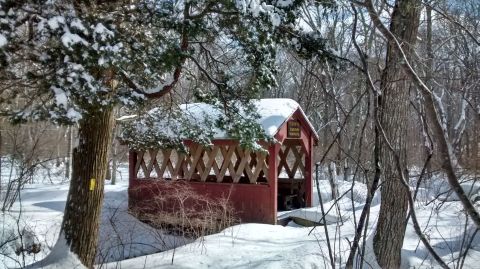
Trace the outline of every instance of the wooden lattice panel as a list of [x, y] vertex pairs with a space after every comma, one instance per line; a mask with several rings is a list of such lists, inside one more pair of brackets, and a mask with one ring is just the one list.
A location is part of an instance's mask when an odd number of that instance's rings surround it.
[[268, 176], [268, 154], [261, 152], [251, 152], [250, 150], [241, 148], [238, 144], [226, 145], [214, 145], [211, 147], [206, 147], [196, 144], [190, 146], [188, 154], [177, 152], [171, 149], [151, 150], [138, 152], [135, 169], [136, 177], [148, 179], [155, 178], [159, 178], [175, 180], [179, 179], [200, 181], [204, 182], [208, 181], [225, 182], [227, 178], [230, 182], [237, 183], [244, 177], [249, 183], [254, 184], [261, 178], [265, 181]]
[[290, 179], [298, 178], [298, 172], [301, 176], [303, 178], [305, 174], [305, 153], [302, 146], [293, 144], [285, 144], [280, 148], [278, 157], [279, 159], [278, 171], [278, 175], [281, 175], [282, 172], [285, 172]]

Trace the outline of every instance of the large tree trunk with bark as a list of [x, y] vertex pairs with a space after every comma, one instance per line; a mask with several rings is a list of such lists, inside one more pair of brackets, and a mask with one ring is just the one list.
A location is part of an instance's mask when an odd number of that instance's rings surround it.
[[112, 109], [104, 108], [103, 111], [93, 112], [84, 116], [84, 119], [80, 122], [78, 131], [79, 139], [79, 145], [73, 150], [73, 157], [72, 174], [69, 193], [67, 200], [61, 235], [64, 235], [67, 243], [73, 253], [77, 254], [83, 264], [92, 269], [94, 262], [96, 253], [101, 210], [104, 193], [104, 182], [107, 170], [108, 158], [111, 142], [112, 132], [114, 124]]
[[[408, 205], [408, 192], [402, 185], [395, 161], [394, 154], [384, 142], [381, 148], [381, 164], [383, 171], [381, 194], [381, 207], [374, 242], [374, 250], [379, 265], [383, 268], [399, 268], [401, 260], [401, 250], [405, 234]], [[409, 100], [409, 92], [410, 82], [401, 65], [403, 61], [401, 54], [397, 51], [393, 42], [388, 43], [386, 64], [382, 74], [380, 103], [379, 120], [385, 132], [387, 138], [400, 158], [402, 169], [406, 170], [406, 147]], [[407, 55], [411, 55], [417, 37], [420, 9], [420, 2], [416, 0], [397, 0], [395, 4], [391, 19], [390, 30], [397, 38], [403, 47]]]

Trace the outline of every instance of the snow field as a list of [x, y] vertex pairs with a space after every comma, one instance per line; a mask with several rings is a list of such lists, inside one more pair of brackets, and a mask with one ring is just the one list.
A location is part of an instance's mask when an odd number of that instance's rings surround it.
[[[302, 227], [291, 221], [286, 227], [254, 223], [237, 225], [218, 233], [194, 240], [167, 234], [142, 223], [127, 212], [127, 166], [121, 168], [117, 186], [106, 182], [97, 261], [97, 268], [285, 268], [329, 268], [330, 264], [324, 227]], [[2, 231], [0, 239], [4, 241], [10, 235], [23, 231], [23, 237], [6, 244], [0, 249], [0, 268], [16, 268], [33, 263], [30, 268], [81, 268], [74, 255], [69, 252], [62, 241], [57, 242], [68, 190], [68, 183], [53, 183], [37, 178], [34, 184], [28, 184], [22, 191], [20, 199], [10, 212], [1, 215]], [[420, 186], [416, 208], [419, 221], [434, 248], [451, 268], [461, 263], [458, 257], [463, 245], [467, 244], [475, 231], [472, 223], [465, 223], [465, 215], [459, 202], [451, 195], [444, 193], [447, 188], [443, 179], [438, 176]], [[325, 218], [336, 266], [344, 266], [349, 253], [349, 242], [354, 236], [354, 221], [358, 221], [366, 196], [367, 187], [359, 182], [355, 182], [352, 201], [351, 182], [341, 180], [339, 175], [337, 181], [339, 199], [336, 206], [331, 196], [330, 183], [326, 180], [319, 180], [320, 193], [327, 213]], [[407, 228], [402, 254], [402, 268], [437, 268], [436, 264], [429, 256], [413, 229], [410, 223]], [[372, 249], [372, 239], [380, 205], [380, 198], [377, 192], [372, 204], [367, 239], [364, 268], [377, 268]], [[279, 217], [293, 216], [319, 222], [321, 218], [319, 205], [309, 208], [279, 213]], [[480, 258], [480, 236], [472, 240], [463, 268], [478, 268], [476, 263]], [[36, 254], [15, 255], [15, 249], [36, 241], [42, 245], [40, 252]], [[478, 185], [469, 180], [463, 187], [472, 189], [472, 199], [478, 192]], [[314, 203], [318, 205], [318, 194], [314, 185]], [[412, 191], [417, 182], [412, 180]], [[35, 263], [48, 257], [40, 263]]]

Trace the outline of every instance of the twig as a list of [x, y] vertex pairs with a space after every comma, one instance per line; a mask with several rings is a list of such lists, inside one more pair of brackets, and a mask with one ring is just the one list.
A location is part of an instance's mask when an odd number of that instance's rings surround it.
[[335, 268], [335, 264], [330, 243], [327, 225], [325, 219], [325, 213], [319, 185], [318, 177], [318, 173], [319, 163], [318, 164], [317, 162], [315, 171], [316, 173], [315, 177], [316, 179], [316, 186], [319, 198], [320, 207], [321, 207], [322, 216], [324, 223], [324, 229], [326, 238], [330, 261], [332, 268], [333, 269]]
[[480, 228], [480, 216], [460, 184], [454, 168], [456, 166], [457, 160], [453, 153], [452, 146], [448, 140], [438, 117], [438, 114], [434, 104], [434, 100], [433, 93], [417, 74], [411, 65], [397, 38], [390, 32], [382, 22], [373, 5], [372, 0], [365, 0], [365, 2], [361, 4], [366, 7], [375, 26], [387, 39], [395, 45], [394, 47], [399, 53], [403, 61], [403, 68], [419, 89], [425, 100], [427, 116], [432, 124], [431, 127], [433, 130], [439, 146], [439, 152], [443, 161], [442, 166], [446, 173], [448, 181], [452, 188], [459, 198], [464, 208], [468, 213], [470, 217], [478, 228]]

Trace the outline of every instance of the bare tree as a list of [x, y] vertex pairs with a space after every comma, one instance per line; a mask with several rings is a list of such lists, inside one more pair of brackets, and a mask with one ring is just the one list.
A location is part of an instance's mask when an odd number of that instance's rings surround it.
[[[401, 260], [401, 251], [405, 234], [408, 205], [408, 190], [402, 187], [401, 177], [393, 153], [383, 142], [381, 148], [382, 183], [381, 190], [382, 197], [378, 222], [374, 240], [374, 249], [379, 266], [387, 268], [399, 268]], [[390, 142], [400, 158], [401, 170], [407, 171], [406, 151], [407, 123], [409, 103], [409, 93], [410, 83], [407, 75], [403, 70], [401, 63], [403, 57], [396, 49], [394, 42], [389, 41], [388, 43], [385, 67], [382, 73], [379, 97], [379, 111], [378, 115], [381, 126], [384, 128], [386, 137]], [[420, 3], [415, 0], [399, 0], [395, 2], [391, 17], [390, 30], [402, 44], [405, 53], [409, 58], [413, 53], [417, 36], [421, 7]]]

